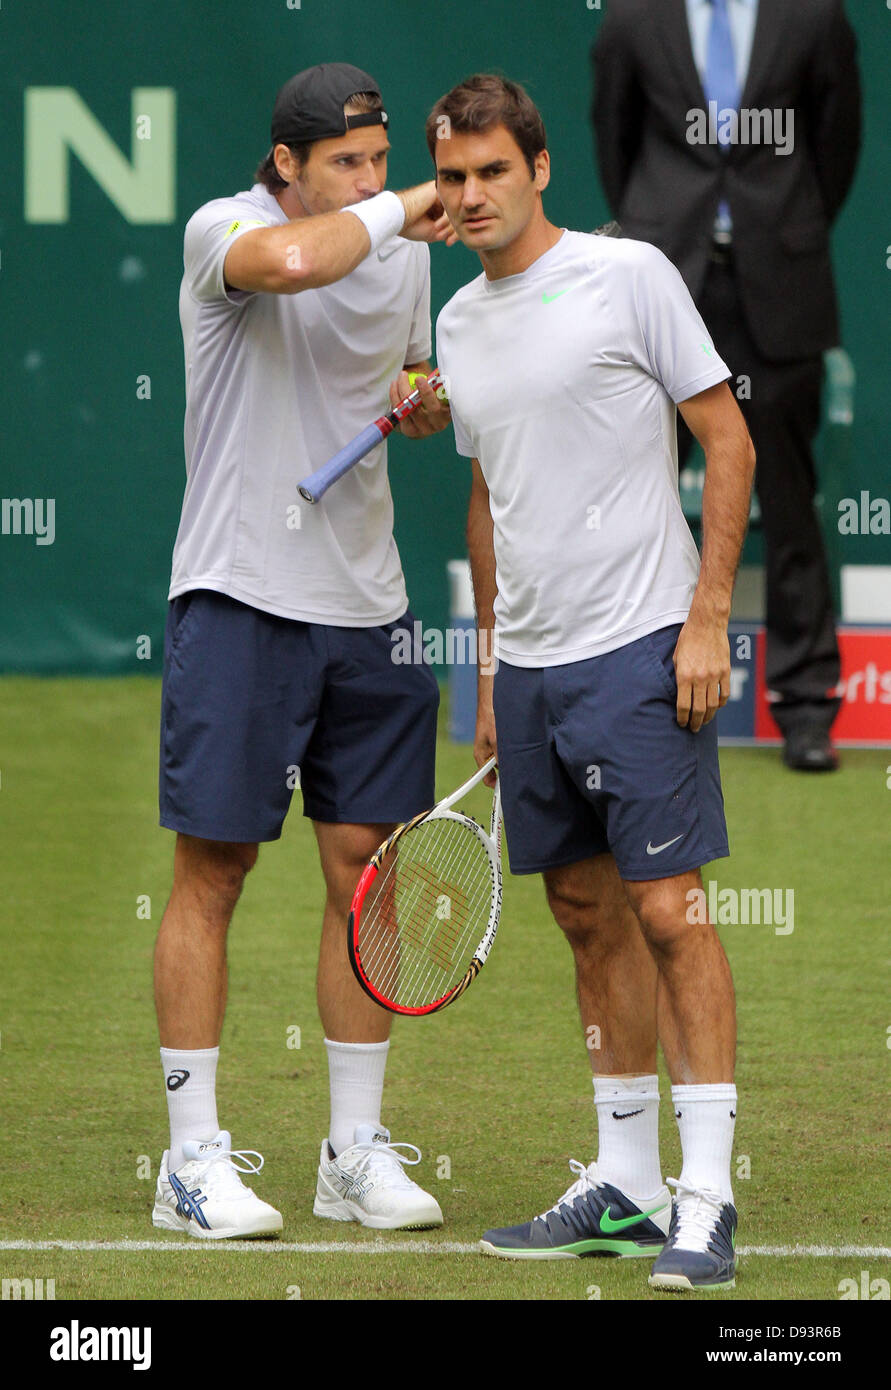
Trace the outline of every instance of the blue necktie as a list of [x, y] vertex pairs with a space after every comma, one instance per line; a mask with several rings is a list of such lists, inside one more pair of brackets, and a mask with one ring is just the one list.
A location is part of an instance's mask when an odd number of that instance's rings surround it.
[[[716, 103], [718, 114], [725, 109], [739, 110], [740, 94], [737, 80], [735, 57], [728, 10], [728, 0], [711, 0], [713, 12], [708, 36], [704, 85], [707, 101]], [[723, 199], [719, 205], [715, 229], [716, 239], [730, 241], [731, 222], [729, 206]], [[725, 149], [730, 143], [728, 132], [721, 131], [719, 123], [719, 141]]]

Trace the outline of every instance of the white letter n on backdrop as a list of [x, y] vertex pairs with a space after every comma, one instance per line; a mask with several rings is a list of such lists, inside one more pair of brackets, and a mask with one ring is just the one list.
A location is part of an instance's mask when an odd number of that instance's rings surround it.
[[[73, 152], [129, 223], [170, 223], [175, 219], [176, 93], [172, 88], [133, 88], [131, 95], [131, 161], [126, 157], [72, 87], [32, 87], [25, 89], [24, 134], [25, 222], [59, 224], [69, 221], [69, 157]], [[149, 116], [151, 138], [136, 139], [138, 120]]]

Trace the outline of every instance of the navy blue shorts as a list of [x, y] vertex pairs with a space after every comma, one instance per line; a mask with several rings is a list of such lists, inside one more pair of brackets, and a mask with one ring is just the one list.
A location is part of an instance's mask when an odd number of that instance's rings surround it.
[[377, 627], [349, 628], [307, 623], [273, 615], [216, 592], [196, 589], [172, 599], [167, 619], [161, 723], [159, 795], [161, 825], [192, 836], [233, 843], [252, 843], [278, 839], [296, 784], [302, 788], [305, 815], [322, 822], [372, 824], [404, 821], [434, 804], [435, 742], [439, 694], [436, 680], [427, 664], [394, 663], [392, 632], [414, 629], [411, 612], [396, 622]]
[[576, 663], [540, 668], [518, 668], [500, 660], [494, 683], [494, 705], [500, 778], [511, 871], [517, 874], [543, 872], [611, 851], [621, 876], [629, 881], [676, 876], [729, 853], [719, 770], [715, 720], [694, 734], [676, 724], [677, 687], [672, 658], [681, 626], [674, 624], [603, 655]]

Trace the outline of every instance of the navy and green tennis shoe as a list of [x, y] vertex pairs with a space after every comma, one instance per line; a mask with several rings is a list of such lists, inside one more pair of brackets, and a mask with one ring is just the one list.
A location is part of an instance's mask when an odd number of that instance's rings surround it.
[[600, 1255], [618, 1257], [653, 1257], [665, 1244], [673, 1205], [666, 1186], [646, 1200], [632, 1199], [615, 1186], [602, 1180], [593, 1162], [589, 1167], [570, 1159], [570, 1167], [578, 1178], [552, 1208], [525, 1224], [486, 1231], [480, 1242], [482, 1253], [513, 1259], [544, 1260], [569, 1259]]
[[648, 1280], [651, 1287], [667, 1291], [685, 1291], [731, 1289], [735, 1287], [737, 1213], [735, 1207], [718, 1193], [690, 1187], [674, 1179], [667, 1179], [677, 1190], [667, 1242], [655, 1262]]

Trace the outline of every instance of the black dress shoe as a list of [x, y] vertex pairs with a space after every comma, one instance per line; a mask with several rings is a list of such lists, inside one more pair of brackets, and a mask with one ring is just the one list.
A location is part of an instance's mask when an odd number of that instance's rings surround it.
[[787, 733], [783, 756], [786, 765], [795, 770], [824, 772], [836, 770], [839, 765], [829, 734], [823, 727], [806, 727], [791, 730]]

